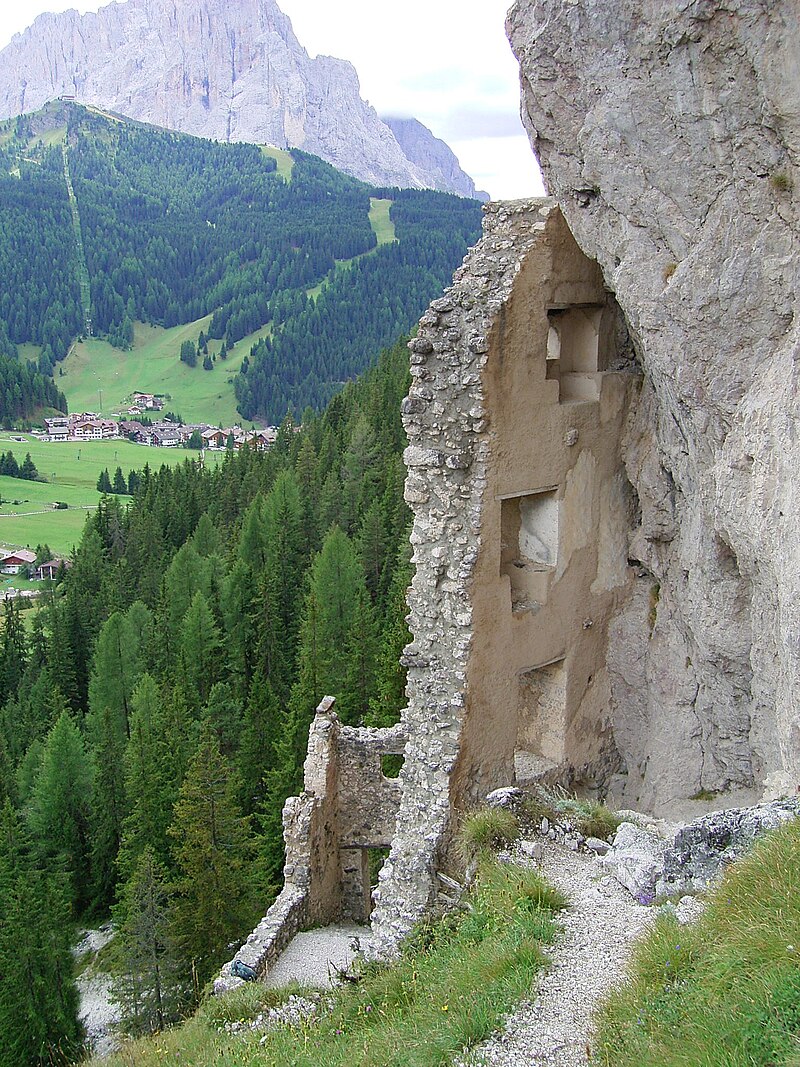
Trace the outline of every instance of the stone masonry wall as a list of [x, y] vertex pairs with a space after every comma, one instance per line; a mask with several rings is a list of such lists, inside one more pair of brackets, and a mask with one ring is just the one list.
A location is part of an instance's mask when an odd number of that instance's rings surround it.
[[[628, 496], [617, 449], [634, 375], [618, 373], [627, 364], [631, 346], [597, 268], [579, 252], [552, 199], [486, 205], [483, 238], [469, 253], [449, 289], [429, 307], [410, 346], [412, 383], [403, 411], [408, 436], [406, 498], [415, 512], [412, 539], [416, 569], [409, 596], [412, 642], [405, 651], [409, 704], [405, 719], [409, 736], [397, 833], [381, 873], [373, 922], [375, 953], [388, 952], [437, 899], [437, 870], [448, 867], [450, 846], [460, 814], [491, 789], [514, 781], [519, 746], [531, 743], [546, 766], [570, 780], [592, 765], [609, 772], [619, 759], [603, 711], [608, 679], [591, 665], [601, 666], [615, 589], [627, 583], [626, 550]], [[563, 660], [574, 642], [588, 666], [579, 686], [568, 663], [562, 676], [560, 754], [540, 737], [520, 739], [520, 672]], [[588, 309], [606, 373], [572, 373], [557, 381], [559, 359], [546, 360], [551, 332], [568, 339], [559, 316], [573, 305]], [[546, 628], [531, 636], [550, 587], [564, 589], [574, 579], [565, 572], [584, 571], [568, 598], [569, 634], [555, 634], [548, 652]], [[551, 562], [537, 563], [537, 531], [522, 531], [531, 508], [522, 498], [538, 492], [543, 500], [543, 529], [557, 530], [558, 549]], [[586, 543], [562, 538], [587, 491], [591, 506], [575, 529]], [[601, 506], [601, 487], [618, 508], [617, 521]], [[552, 460], [550, 473], [535, 468], [538, 452]], [[502, 406], [507, 406], [516, 437], [510, 440]], [[596, 438], [612, 442], [608, 448], [582, 447]], [[569, 388], [577, 391], [574, 401], [560, 405]], [[543, 423], [538, 408], [551, 411]]]
[[310, 728], [302, 795], [288, 798], [283, 813], [285, 850], [284, 886], [276, 901], [230, 962], [223, 967], [213, 987], [218, 994], [243, 984], [235, 972], [241, 963], [255, 976], [264, 976], [296, 932], [346, 918], [362, 922], [368, 917], [370, 905], [366, 858], [367, 849], [389, 845], [399, 804], [399, 782], [382, 775], [381, 756], [402, 753], [407, 736], [404, 725], [383, 729], [342, 727], [333, 709], [335, 699], [327, 696], [320, 704]]

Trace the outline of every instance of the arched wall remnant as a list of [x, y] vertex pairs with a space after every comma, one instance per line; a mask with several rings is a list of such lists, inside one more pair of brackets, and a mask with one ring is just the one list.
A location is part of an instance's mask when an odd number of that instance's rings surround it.
[[405, 720], [409, 735], [397, 832], [381, 876], [373, 923], [378, 951], [390, 949], [437, 898], [436, 871], [448, 868], [451, 839], [461, 813], [479, 804], [489, 790], [516, 782], [600, 783], [621, 767], [610, 723], [610, 686], [606, 665], [609, 622], [631, 583], [627, 557], [633, 510], [620, 454], [625, 419], [639, 384], [622, 318], [597, 266], [578, 249], [556, 203], [547, 199], [487, 205], [483, 239], [470, 253], [443, 297], [432, 303], [411, 346], [412, 385], [403, 409], [408, 434], [406, 498], [414, 510], [413, 542], [416, 571], [410, 595], [412, 642], [406, 650], [409, 704]]

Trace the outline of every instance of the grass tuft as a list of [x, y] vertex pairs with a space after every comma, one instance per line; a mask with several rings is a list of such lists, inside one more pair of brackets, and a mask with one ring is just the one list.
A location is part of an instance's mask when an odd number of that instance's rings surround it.
[[798, 1067], [800, 1049], [800, 902], [796, 874], [800, 860], [800, 820], [795, 820], [761, 840], [748, 856], [732, 867], [712, 895], [703, 916], [694, 925], [680, 926], [672, 915], [659, 916], [649, 935], [637, 946], [628, 981], [609, 997], [599, 1017], [597, 1045], [592, 1062], [595, 1067], [696, 1067]]
[[790, 192], [793, 186], [793, 183], [790, 175], [783, 171], [776, 171], [771, 174], [769, 180], [771, 187], [778, 192]]
[[566, 793], [540, 789], [525, 800], [525, 813], [532, 822], [539, 823], [544, 817], [553, 822], [568, 823], [579, 833], [586, 837], [595, 837], [607, 841], [616, 830], [622, 819], [600, 801], [579, 798]]
[[461, 828], [459, 842], [459, 847], [463, 857], [468, 862], [493, 851], [511, 846], [519, 838], [520, 830], [518, 820], [510, 811], [499, 808], [485, 808], [466, 815]]

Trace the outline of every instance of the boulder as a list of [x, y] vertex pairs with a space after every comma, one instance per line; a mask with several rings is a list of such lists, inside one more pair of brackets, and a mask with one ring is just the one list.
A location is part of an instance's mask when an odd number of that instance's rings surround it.
[[800, 815], [800, 799], [790, 798], [748, 808], [734, 808], [711, 813], [696, 820], [679, 830], [663, 856], [663, 869], [657, 881], [657, 896], [673, 896], [705, 890], [719, 878], [727, 866], [744, 855], [760, 835]]
[[667, 843], [652, 831], [640, 828], [632, 823], [624, 822], [618, 827], [611, 850], [599, 859], [601, 866], [610, 874], [636, 899], [642, 903], [650, 903], [655, 897], [656, 883], [662, 871], [664, 854]]

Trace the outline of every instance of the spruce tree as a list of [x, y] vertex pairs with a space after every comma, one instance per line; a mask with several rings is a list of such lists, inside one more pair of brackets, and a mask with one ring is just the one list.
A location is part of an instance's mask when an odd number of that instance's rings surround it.
[[77, 1017], [78, 998], [73, 976], [73, 962], [70, 949], [71, 931], [69, 896], [63, 875], [43, 866], [32, 849], [22, 821], [7, 801], [0, 811], [0, 1067], [56, 1067], [74, 1062], [81, 1048], [82, 1032]]
[[91, 878], [89, 833], [92, 786], [91, 764], [80, 731], [71, 715], [65, 709], [59, 717], [46, 739], [30, 800], [29, 821], [36, 845], [44, 861], [62, 866], [70, 877], [71, 901], [78, 915], [89, 902]]
[[258, 673], [254, 679], [245, 709], [237, 764], [242, 784], [242, 808], [249, 814], [255, 811], [263, 799], [263, 782], [265, 775], [275, 767], [277, 741], [286, 724], [276, 695], [268, 679]]
[[167, 872], [150, 846], [146, 846], [139, 857], [130, 878], [124, 885], [120, 902], [114, 910], [117, 932], [115, 940], [115, 973], [113, 995], [121, 1010], [121, 1022], [127, 1032], [135, 1035], [158, 1032], [175, 1020], [186, 996], [185, 981], [182, 976], [172, 935], [173, 912], [172, 893], [169, 886]]
[[354, 640], [354, 629], [358, 613], [360, 629], [363, 619], [361, 593], [365, 588], [363, 571], [351, 541], [338, 527], [333, 527], [326, 537], [321, 550], [312, 564], [309, 585], [301, 627], [298, 678], [292, 691], [291, 708], [297, 722], [296, 749], [297, 760], [301, 762], [305, 749], [305, 734], [318, 702], [327, 694], [335, 696], [347, 707], [348, 699], [346, 678], [349, 651]]
[[191, 965], [195, 997], [228, 955], [230, 942], [245, 935], [255, 915], [251, 901], [253, 880], [249, 865], [252, 853], [251, 837], [246, 819], [242, 817], [236, 798], [240, 786], [220, 752], [216, 737], [206, 728], [197, 751], [190, 764], [174, 810], [174, 821], [169, 831], [174, 843], [174, 857], [178, 870], [175, 907], [175, 935], [184, 961]]
[[213, 685], [219, 675], [222, 650], [222, 642], [216, 620], [207, 599], [199, 590], [194, 596], [181, 628], [181, 643], [180, 660], [187, 693], [194, 697], [197, 709], [207, 700]]
[[160, 689], [151, 675], [143, 674], [132, 697], [131, 738], [125, 754], [124, 769], [125, 793], [130, 800], [130, 809], [124, 821], [119, 857], [119, 867], [124, 877], [130, 877], [146, 848], [150, 848], [161, 863], [169, 864], [170, 855], [167, 831], [171, 821], [172, 809], [180, 783], [175, 777], [180, 771], [180, 759], [175, 760], [177, 768], [173, 765], [173, 754], [168, 740]]

